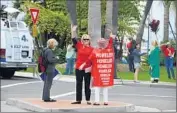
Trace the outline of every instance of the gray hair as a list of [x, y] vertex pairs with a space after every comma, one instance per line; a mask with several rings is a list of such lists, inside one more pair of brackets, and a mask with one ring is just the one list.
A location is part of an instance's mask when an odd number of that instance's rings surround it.
[[57, 39], [51, 38], [53, 39], [49, 39], [47, 42], [47, 47], [51, 47], [49, 46], [54, 45], [55, 48], [58, 44], [59, 43], [55, 40]]

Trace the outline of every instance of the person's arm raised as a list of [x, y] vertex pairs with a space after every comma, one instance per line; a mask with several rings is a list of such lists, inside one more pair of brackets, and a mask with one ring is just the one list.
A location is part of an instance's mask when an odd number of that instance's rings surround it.
[[115, 41], [116, 35], [113, 35], [111, 30], [109, 29], [108, 29], [111, 33], [110, 32], [109, 39], [109, 43], [107, 47], [111, 47], [113, 45], [113, 41]]
[[77, 40], [77, 34], [76, 29], [77, 31], [77, 27], [78, 26], [74, 25], [71, 30], [71, 36], [73, 44], [74, 45], [76, 46], [78, 41]]
[[74, 25], [71, 30], [71, 35], [72, 39], [75, 38], [77, 38], [77, 31], [76, 33], [77, 29], [77, 25]]

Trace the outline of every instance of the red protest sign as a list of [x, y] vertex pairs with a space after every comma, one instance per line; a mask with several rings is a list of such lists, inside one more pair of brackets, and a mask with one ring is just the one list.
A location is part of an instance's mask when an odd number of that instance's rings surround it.
[[33, 24], [36, 24], [39, 12], [39, 9], [34, 8], [30, 8], [30, 12], [32, 17]]
[[94, 49], [90, 57], [89, 56], [89, 60], [91, 60], [92, 64], [92, 69], [91, 74], [93, 78], [93, 83], [92, 85], [96, 87], [100, 87], [113, 86], [114, 82], [113, 80], [114, 74], [114, 52], [112, 48], [107, 48], [103, 49]]

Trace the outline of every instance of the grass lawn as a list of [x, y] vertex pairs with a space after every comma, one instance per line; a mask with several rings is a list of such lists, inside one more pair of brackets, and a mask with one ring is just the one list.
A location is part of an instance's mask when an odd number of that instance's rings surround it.
[[[143, 67], [144, 71], [140, 71], [139, 74], [139, 75], [138, 79], [144, 81], [150, 81], [149, 68], [147, 67]], [[174, 82], [175, 84], [176, 80], [171, 79], [170, 81], [168, 78], [168, 77], [165, 67], [161, 67], [160, 70], [160, 81], [167, 82]], [[119, 75], [122, 79], [133, 80], [134, 78], [134, 73], [130, 72], [118, 72], [118, 77]], [[176, 68], [174, 68], [175, 73], [176, 75]]]
[[[140, 70], [138, 79], [142, 81], [150, 81], [149, 70], [149, 68], [147, 67], [143, 67], [144, 71], [141, 71]], [[168, 77], [165, 67], [161, 67], [160, 70], [160, 81], [167, 82], [171, 82], [175, 83], [177, 81], [172, 79], [170, 80], [169, 81]], [[134, 78], [134, 74], [131, 72], [118, 72], [118, 76], [122, 78], [123, 79], [129, 80], [133, 80]], [[59, 69], [61, 73], [64, 73], [65, 69], [63, 68], [58, 68], [58, 71]], [[27, 71], [24, 72], [33, 72], [32, 68], [28, 68]], [[176, 68], [174, 68], [175, 73], [176, 75]]]

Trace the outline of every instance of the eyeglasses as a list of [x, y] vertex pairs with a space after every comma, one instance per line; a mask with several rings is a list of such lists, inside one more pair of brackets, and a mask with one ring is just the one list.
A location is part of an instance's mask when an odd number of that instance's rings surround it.
[[82, 39], [85, 41], [89, 41], [89, 39]]

